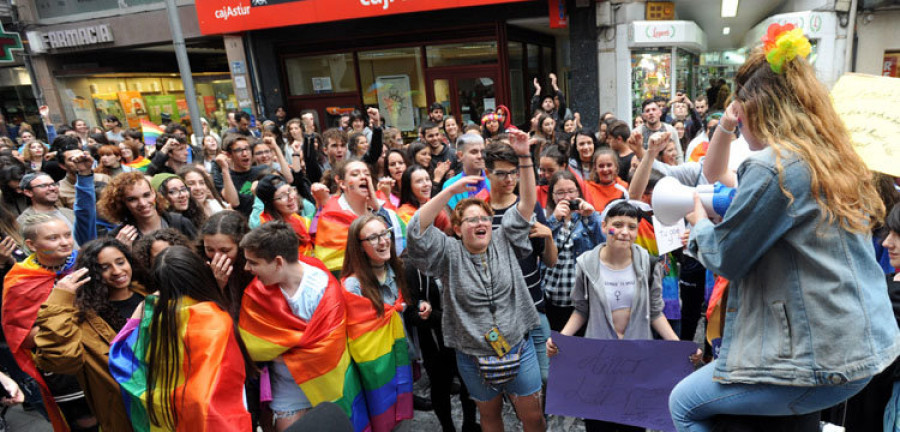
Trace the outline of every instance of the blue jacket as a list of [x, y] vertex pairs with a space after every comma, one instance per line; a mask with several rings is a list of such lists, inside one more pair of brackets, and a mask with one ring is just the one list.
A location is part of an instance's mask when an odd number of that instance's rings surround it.
[[721, 350], [713, 377], [723, 383], [762, 383], [799, 386], [835, 385], [870, 377], [887, 367], [900, 353], [900, 332], [893, 315], [882, 269], [877, 262], [868, 236], [847, 231], [836, 224], [826, 222], [810, 189], [810, 174], [807, 163], [791, 153], [785, 153], [782, 161], [784, 187], [794, 195], [791, 203], [781, 189], [773, 149], [767, 148], [746, 160], [738, 170], [739, 186], [733, 202], [721, 223], [715, 226], [708, 220], [700, 221], [690, 232], [689, 250], [707, 268], [731, 280]]
[[[580, 213], [572, 213], [572, 219], [575, 223], [571, 235], [573, 242], [574, 255], [576, 258], [585, 252], [591, 250], [606, 239], [602, 231], [600, 216], [599, 212], [596, 211], [586, 218], [582, 217]], [[562, 223], [554, 218], [556, 217], [551, 213], [547, 220], [549, 226], [553, 234], [553, 237], [559, 247], [561, 240], [558, 236]]]

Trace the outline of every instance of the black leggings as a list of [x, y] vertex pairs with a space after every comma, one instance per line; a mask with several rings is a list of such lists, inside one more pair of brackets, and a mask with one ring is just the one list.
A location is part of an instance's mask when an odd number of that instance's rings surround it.
[[[433, 409], [441, 424], [444, 432], [455, 431], [451, 414], [451, 387], [453, 378], [458, 376], [455, 350], [444, 346], [443, 341], [437, 340], [441, 333], [432, 331], [427, 326], [417, 327], [420, 348], [422, 352], [425, 368], [430, 380], [430, 391]], [[476, 424], [476, 405], [469, 397], [468, 392], [461, 378], [459, 395], [462, 406], [464, 424]]]
[[680, 335], [680, 340], [690, 341], [694, 340], [698, 322], [703, 311], [703, 304], [705, 299], [706, 279], [706, 269], [697, 261], [687, 256], [681, 256], [681, 271], [679, 281], [679, 288], [682, 305], [681, 330]]

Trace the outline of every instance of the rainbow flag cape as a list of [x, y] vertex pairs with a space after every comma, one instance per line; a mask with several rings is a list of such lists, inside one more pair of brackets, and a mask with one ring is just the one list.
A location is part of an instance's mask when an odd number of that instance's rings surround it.
[[281, 356], [293, 377], [313, 406], [326, 402], [333, 402], [340, 406], [352, 421], [356, 431], [364, 431], [369, 421], [358, 372], [351, 359], [347, 344], [347, 310], [341, 285], [322, 264], [313, 259], [300, 256], [300, 261], [317, 267], [329, 274], [329, 281], [323, 295], [310, 320], [306, 322], [294, 315], [278, 286], [264, 286], [257, 278], [246, 288], [243, 298], [239, 321], [240, 331], [246, 347], [254, 361], [271, 361]]
[[[419, 209], [408, 203], [402, 205], [397, 209], [396, 214], [407, 226], [417, 210]], [[436, 217], [433, 223], [435, 227], [443, 231], [450, 226], [450, 220], [445, 211], [441, 211]]]
[[38, 264], [34, 255], [29, 256], [24, 262], [15, 264], [7, 274], [4, 280], [2, 311], [2, 329], [9, 348], [20, 368], [38, 383], [49, 418], [55, 431], [69, 431], [68, 426], [41, 374], [37, 369], [31, 351], [23, 346], [36, 320], [40, 307], [48, 297], [58, 277], [62, 277], [71, 271], [78, 251], [74, 251], [66, 267], [57, 273], [44, 269]]
[[129, 163], [126, 163], [125, 165], [133, 168], [145, 174], [148, 168], [151, 163], [150, 160], [142, 156], [139, 156], [133, 160]]
[[157, 138], [164, 133], [164, 129], [149, 121], [145, 119], [141, 119], [140, 122], [145, 145], [151, 146], [155, 146]]
[[369, 424], [366, 429], [375, 432], [390, 432], [401, 420], [413, 418], [413, 382], [406, 335], [400, 314], [404, 308], [402, 294], [393, 305], [384, 304], [384, 315], [379, 317], [367, 298], [342, 290], [347, 304], [347, 329], [349, 348], [352, 358], [358, 367], [367, 409]]
[[[226, 431], [244, 432], [252, 428], [250, 416], [244, 405], [243, 394], [245, 375], [244, 360], [236, 339], [231, 317], [212, 302], [199, 302], [184, 296], [177, 307], [180, 343], [178, 349], [182, 364], [174, 390], [154, 393], [154, 408], [158, 418], [162, 418], [161, 401], [163, 397], [174, 399], [173, 408], [179, 418], [175, 431], [221, 432]], [[149, 329], [157, 297], [152, 295], [146, 298], [143, 318], [139, 320], [130, 320], [113, 341], [110, 347], [109, 364], [111, 374], [120, 385], [127, 412], [135, 432], [163, 431], [170, 429], [151, 424], [147, 408], [147, 359], [151, 335]], [[162, 382], [157, 382], [155, 388], [162, 388]]]
[[[317, 221], [317, 229], [315, 237], [315, 257], [321, 260], [330, 272], [338, 272], [342, 270], [347, 241], [347, 237], [351, 223], [358, 217], [351, 211], [343, 209], [340, 203], [340, 196], [333, 196], [326, 203], [320, 212]], [[388, 214], [395, 237], [395, 246], [399, 256], [405, 247], [406, 223], [401, 220], [393, 210], [386, 207], [384, 209]]]
[[635, 243], [648, 251], [651, 256], [658, 256], [659, 254], [658, 246], [656, 240], [654, 228], [649, 216], [640, 218], [637, 235]]
[[[291, 226], [299, 238], [300, 242], [299, 251], [300, 255], [308, 256], [312, 256], [313, 252], [313, 244], [312, 239], [309, 233], [309, 228], [311, 224], [311, 220], [295, 213], [284, 221]], [[266, 212], [260, 213], [260, 225], [264, 224], [273, 220], [272, 216]]]

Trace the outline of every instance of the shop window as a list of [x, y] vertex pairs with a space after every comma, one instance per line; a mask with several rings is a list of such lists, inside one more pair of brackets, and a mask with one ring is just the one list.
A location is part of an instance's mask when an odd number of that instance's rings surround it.
[[525, 121], [526, 113], [526, 101], [527, 97], [526, 92], [525, 79], [523, 67], [524, 53], [523, 44], [520, 42], [508, 42], [508, 49], [509, 79], [511, 92], [510, 99], [510, 109], [512, 116], [512, 122], [519, 125]]
[[285, 68], [289, 83], [290, 94], [294, 96], [351, 92], [356, 92], [356, 82], [355, 67], [352, 54], [348, 53], [339, 53], [313, 56], [289, 58], [285, 60]]
[[482, 42], [473, 42], [430, 46], [426, 46], [426, 52], [428, 67], [495, 64], [498, 62], [498, 47], [496, 41], [486, 41]]
[[[368, 106], [377, 106], [385, 116], [387, 125], [397, 127], [403, 131], [413, 131], [421, 115], [427, 108], [421, 57], [421, 47], [410, 47], [358, 52], [358, 57], [363, 103]], [[449, 106], [444, 109], [449, 112]]]
[[539, 76], [542, 75], [539, 70], [540, 62], [540, 46], [532, 44], [527, 44], [527, 69], [529, 73], [535, 76]]
[[556, 73], [559, 75], [555, 68], [555, 64], [554, 59], [552, 53], [552, 48], [544, 46], [541, 47], [542, 53], [542, 71], [544, 75], [549, 75], [549, 73]]

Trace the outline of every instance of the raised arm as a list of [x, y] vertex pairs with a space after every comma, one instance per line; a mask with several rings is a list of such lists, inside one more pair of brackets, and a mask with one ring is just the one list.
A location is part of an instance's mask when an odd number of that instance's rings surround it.
[[237, 208], [240, 204], [239, 196], [230, 174], [229, 162], [230, 160], [229, 156], [225, 153], [221, 153], [216, 156], [213, 171], [218, 170], [220, 175], [213, 178], [221, 179], [220, 191], [224, 199], [230, 204], [232, 208]]
[[630, 197], [638, 197], [642, 196], [648, 183], [654, 161], [660, 152], [664, 149], [668, 142], [669, 137], [669, 133], [663, 133], [651, 137], [646, 151], [632, 177], [628, 192]]
[[728, 163], [731, 147], [731, 143], [734, 136], [737, 125], [736, 105], [733, 101], [726, 109], [724, 114], [720, 120], [713, 137], [710, 137], [709, 147], [704, 161], [703, 172], [709, 183], [721, 182], [727, 186], [734, 187], [736, 183], [736, 174], [728, 169]]
[[484, 181], [483, 177], [477, 176], [467, 176], [460, 179], [454, 183], [445, 187], [439, 194], [420, 207], [418, 211], [420, 227], [420, 231], [424, 231], [433, 224], [435, 219], [445, 207], [447, 207], [450, 200], [456, 194], [467, 192], [473, 192], [477, 189], [476, 184], [480, 181]]
[[523, 131], [515, 130], [510, 132], [511, 146], [518, 156], [519, 184], [520, 198], [517, 208], [519, 212], [525, 220], [530, 220], [534, 212], [534, 208], [537, 200], [536, 193], [536, 182], [534, 170], [534, 163], [531, 156], [529, 142], [530, 144], [529, 136]]
[[[383, 152], [383, 131], [381, 127], [380, 115], [378, 109], [374, 108], [368, 108], [367, 113], [369, 117], [372, 133], [369, 148], [362, 158], [365, 163], [369, 165], [375, 165]], [[377, 175], [373, 171], [372, 175]]]

